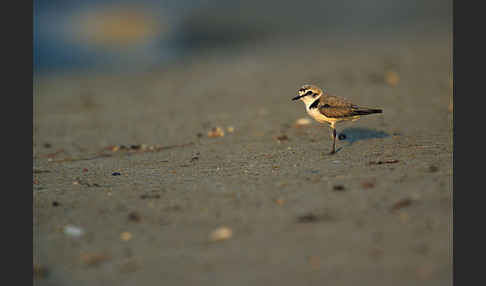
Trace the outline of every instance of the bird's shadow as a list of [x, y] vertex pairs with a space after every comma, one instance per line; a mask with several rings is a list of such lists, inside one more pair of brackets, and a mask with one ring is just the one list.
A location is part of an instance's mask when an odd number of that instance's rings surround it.
[[[383, 131], [375, 130], [366, 128], [358, 127], [352, 127], [350, 128], [346, 128], [341, 131], [338, 136], [339, 139], [340, 137], [340, 141], [344, 141], [349, 142], [350, 145], [357, 141], [378, 138], [385, 138], [390, 136], [389, 134]], [[342, 136], [343, 134], [345, 138], [341, 138]]]

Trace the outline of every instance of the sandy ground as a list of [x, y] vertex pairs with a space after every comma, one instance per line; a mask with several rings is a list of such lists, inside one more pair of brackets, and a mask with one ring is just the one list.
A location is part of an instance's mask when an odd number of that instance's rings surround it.
[[[248, 46], [240, 51], [223, 55], [209, 54], [182, 65], [135, 76], [82, 75], [38, 77], [34, 86], [33, 230], [35, 285], [393, 285], [450, 285], [452, 281], [452, 98], [450, 33], [432, 35], [342, 39], [301, 39], [307, 46], [278, 43]], [[338, 133], [345, 133], [346, 139], [337, 142], [338, 154], [328, 155], [331, 145], [328, 127], [314, 123], [296, 128], [295, 121], [306, 116], [303, 103], [290, 100], [303, 83], [315, 83], [360, 105], [383, 108], [385, 113], [363, 118], [356, 122], [338, 125]], [[232, 230], [231, 238], [212, 242], [211, 231], [223, 226]], [[224, 136], [211, 138], [207, 132], [217, 125], [224, 130]], [[69, 232], [70, 226], [83, 232], [78, 236]]]

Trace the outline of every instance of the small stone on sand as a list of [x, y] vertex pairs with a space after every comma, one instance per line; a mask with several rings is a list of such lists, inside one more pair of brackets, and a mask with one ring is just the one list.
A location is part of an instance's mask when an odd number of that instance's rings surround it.
[[219, 127], [215, 127], [213, 128], [209, 131], [208, 132], [207, 136], [211, 138], [218, 137], [223, 137], [224, 135], [224, 130], [221, 128]]
[[129, 232], [122, 232], [120, 235], [120, 239], [124, 241], [128, 241], [132, 239], [132, 234]]
[[397, 86], [400, 80], [400, 78], [397, 72], [393, 71], [386, 71], [384, 77], [386, 84], [387, 84], [392, 87], [393, 87]]
[[232, 231], [230, 228], [226, 227], [222, 226], [224, 227], [220, 227], [211, 232], [209, 237], [210, 241], [217, 241], [226, 240], [232, 237]]

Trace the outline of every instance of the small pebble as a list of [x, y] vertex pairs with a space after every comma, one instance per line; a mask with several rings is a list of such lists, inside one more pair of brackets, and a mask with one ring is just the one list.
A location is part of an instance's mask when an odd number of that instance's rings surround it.
[[213, 127], [209, 132], [208, 130], [207, 136], [211, 138], [218, 137], [223, 137], [225, 134], [223, 129], [219, 127]]
[[281, 135], [275, 138], [279, 141], [284, 141], [289, 139], [287, 135], [283, 134], [285, 135]]
[[315, 215], [316, 214], [310, 213], [298, 217], [297, 219], [299, 223], [310, 223], [318, 221], [320, 219]]
[[128, 241], [132, 239], [132, 234], [129, 232], [122, 232], [120, 235], [120, 239], [124, 241]]
[[386, 85], [387, 84], [392, 87], [393, 87], [397, 86], [400, 80], [400, 78], [397, 72], [393, 71], [386, 71], [384, 77]]
[[122, 174], [118, 172], [113, 172], [112, 175], [115, 176], [119, 176]]
[[159, 199], [160, 197], [161, 196], [157, 194], [153, 195], [147, 194], [144, 194], [140, 195], [140, 198], [143, 199]]
[[411, 205], [412, 201], [410, 198], [405, 198], [398, 201], [392, 206], [391, 210], [397, 210]]
[[141, 216], [136, 212], [130, 212], [128, 215], [128, 217], [129, 221], [136, 222], [137, 222], [137, 223], [141, 221]]
[[216, 229], [210, 233], [209, 238], [210, 241], [217, 241], [226, 240], [232, 237], [233, 233], [231, 229], [223, 226]]
[[369, 189], [374, 187], [376, 185], [372, 182], [364, 181], [366, 182], [364, 182], [361, 184], [364, 189]]
[[60, 203], [56, 201], [53, 201], [52, 204], [52, 206], [56, 207], [61, 205], [60, 204]]
[[345, 190], [345, 187], [342, 185], [334, 185], [333, 188], [334, 191], [341, 191]]
[[[130, 149], [135, 150], [137, 150], [142, 149], [142, 145], [130, 145]], [[145, 147], [147, 146], [145, 145], [144, 145]]]
[[99, 264], [111, 258], [110, 257], [110, 256], [100, 253], [85, 253], [80, 256], [82, 262], [87, 265], [92, 266]]
[[227, 130], [229, 133], [233, 133], [235, 128], [233, 126], [229, 126], [228, 128], [227, 126]]

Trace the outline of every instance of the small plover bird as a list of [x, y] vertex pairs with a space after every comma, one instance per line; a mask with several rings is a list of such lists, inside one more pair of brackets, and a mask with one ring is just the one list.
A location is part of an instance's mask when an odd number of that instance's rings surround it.
[[382, 109], [376, 109], [358, 106], [347, 100], [338, 96], [330, 95], [317, 86], [313, 85], [303, 85], [298, 91], [298, 95], [291, 100], [302, 100], [305, 104], [307, 113], [319, 123], [328, 123], [332, 131], [331, 135], [333, 139], [332, 151], [329, 153], [334, 155], [335, 151], [336, 131], [335, 126], [337, 122], [349, 120], [353, 121], [358, 120], [361, 116], [376, 113], [382, 113]]

